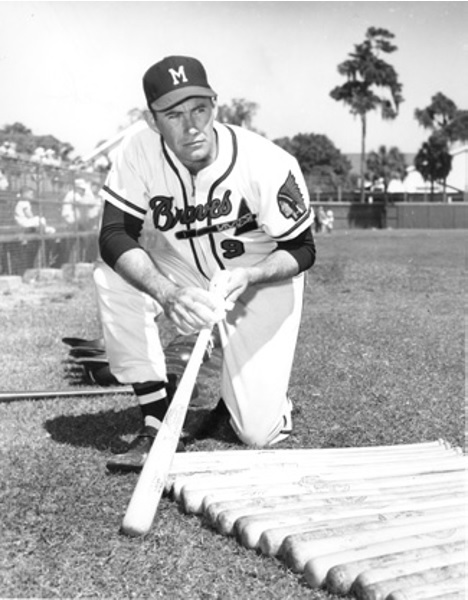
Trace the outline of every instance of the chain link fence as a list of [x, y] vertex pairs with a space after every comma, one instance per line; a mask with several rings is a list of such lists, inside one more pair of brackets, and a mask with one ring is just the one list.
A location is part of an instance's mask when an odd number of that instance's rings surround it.
[[75, 265], [80, 262], [94, 262], [98, 255], [97, 238], [102, 206], [98, 193], [106, 173], [35, 163], [30, 160], [15, 158], [0, 157], [0, 275], [23, 275], [27, 269], [59, 268], [65, 264]]

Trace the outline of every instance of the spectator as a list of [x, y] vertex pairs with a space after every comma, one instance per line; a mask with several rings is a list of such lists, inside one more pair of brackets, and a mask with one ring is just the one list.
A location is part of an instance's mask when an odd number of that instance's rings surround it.
[[93, 197], [94, 203], [89, 210], [89, 216], [91, 223], [92, 229], [96, 229], [99, 227], [103, 206], [103, 201], [100, 195], [101, 184], [97, 182], [91, 182], [90, 186], [90, 190]]
[[9, 185], [8, 179], [7, 178], [4, 173], [0, 170], [0, 191], [4, 191], [8, 189]]
[[317, 212], [317, 217], [315, 221], [315, 230], [318, 234], [324, 230], [324, 225], [326, 221], [326, 214], [323, 207], [321, 206], [320, 206]]
[[0, 155], [11, 158], [17, 158], [18, 154], [16, 150], [16, 143], [5, 141], [0, 147]]
[[323, 225], [326, 232], [328, 233], [332, 233], [334, 221], [334, 215], [332, 210], [328, 209], [325, 214], [326, 217]]
[[92, 229], [100, 210], [100, 201], [95, 196], [89, 184], [84, 179], [80, 178], [75, 180], [73, 189], [68, 192], [64, 199], [62, 209], [62, 217], [68, 225], [82, 231]]
[[55, 233], [55, 228], [48, 226], [45, 217], [34, 215], [31, 204], [34, 199], [34, 190], [30, 187], [24, 186], [18, 195], [18, 200], [15, 207], [15, 212], [14, 214], [15, 222], [25, 230], [25, 232], [32, 233], [43, 232], [47, 234]]

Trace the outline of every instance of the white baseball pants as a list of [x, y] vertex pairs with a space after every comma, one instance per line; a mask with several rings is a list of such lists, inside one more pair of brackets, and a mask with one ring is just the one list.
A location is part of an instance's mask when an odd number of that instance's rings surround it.
[[[230, 413], [232, 426], [241, 441], [248, 445], [263, 447], [273, 441], [284, 426], [285, 417], [290, 417], [291, 406], [287, 394], [302, 311], [304, 275], [300, 274], [292, 279], [272, 284], [251, 286], [237, 301], [234, 308], [218, 326], [223, 350], [223, 365], [221, 379], [221, 395]], [[165, 380], [167, 370], [155, 316], [163, 311], [156, 302], [127, 283], [108, 266], [101, 262], [96, 265], [94, 276], [103, 331], [111, 371], [120, 382], [128, 384]], [[198, 286], [208, 289], [209, 282], [182, 263], [178, 257], [165, 254], [164, 260], [158, 258], [158, 267], [177, 284], [183, 286]]]

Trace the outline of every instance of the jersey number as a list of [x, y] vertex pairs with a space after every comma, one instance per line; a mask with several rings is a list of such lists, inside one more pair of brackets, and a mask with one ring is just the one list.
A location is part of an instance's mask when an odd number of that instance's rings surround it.
[[223, 257], [226, 259], [232, 259], [236, 257], [240, 256], [245, 253], [244, 245], [241, 241], [235, 240], [223, 240], [220, 245], [223, 250]]

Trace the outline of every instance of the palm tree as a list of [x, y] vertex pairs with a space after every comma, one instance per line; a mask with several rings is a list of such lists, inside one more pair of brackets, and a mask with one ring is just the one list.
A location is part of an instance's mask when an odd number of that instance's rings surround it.
[[350, 58], [338, 65], [338, 73], [348, 79], [342, 86], [337, 86], [330, 92], [330, 96], [337, 101], [342, 101], [349, 106], [351, 114], [359, 116], [361, 122], [360, 198], [362, 203], [365, 199], [364, 182], [364, 172], [366, 151], [367, 113], [378, 108], [383, 119], [396, 119], [400, 103], [404, 100], [401, 94], [402, 86], [398, 80], [398, 76], [394, 68], [380, 57], [381, 53], [392, 53], [398, 48], [389, 41], [395, 36], [385, 29], [371, 27], [367, 30], [364, 42], [355, 46], [355, 51], [349, 54]]

